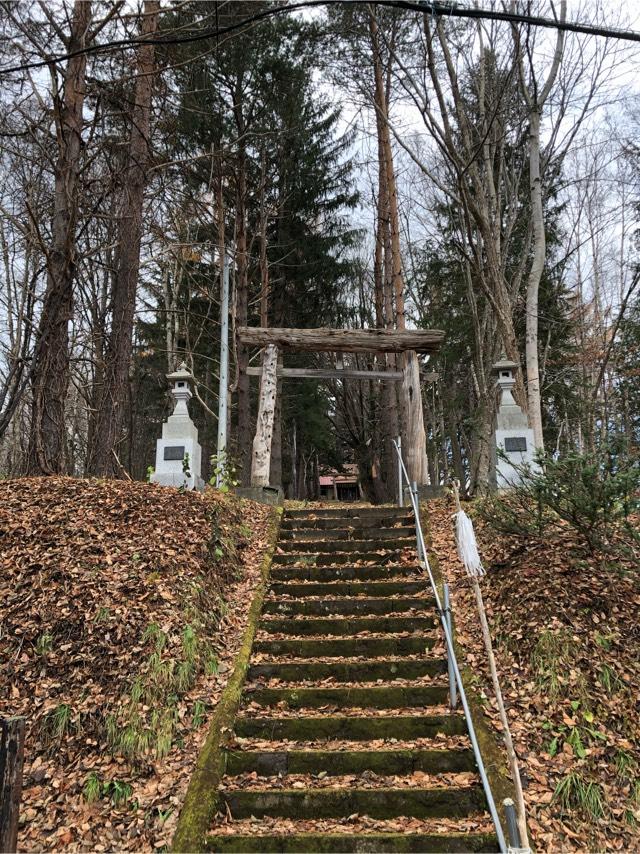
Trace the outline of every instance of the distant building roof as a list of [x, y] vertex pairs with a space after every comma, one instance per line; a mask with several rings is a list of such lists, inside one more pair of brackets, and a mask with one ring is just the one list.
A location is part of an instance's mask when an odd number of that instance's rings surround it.
[[357, 465], [349, 463], [344, 465], [344, 471], [341, 473], [335, 470], [327, 470], [319, 476], [319, 485], [322, 487], [330, 487], [336, 484], [357, 484], [359, 479]]

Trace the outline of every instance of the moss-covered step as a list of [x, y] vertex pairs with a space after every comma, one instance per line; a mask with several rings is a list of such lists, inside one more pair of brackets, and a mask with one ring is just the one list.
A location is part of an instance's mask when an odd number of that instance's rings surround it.
[[449, 787], [390, 789], [337, 789], [277, 790], [221, 790], [222, 805], [236, 819], [255, 817], [324, 818], [346, 817], [354, 813], [380, 819], [386, 819], [402, 816], [421, 818], [445, 817], [456, 818], [465, 817], [484, 810], [486, 803], [482, 786], [458, 787]]
[[281, 541], [279, 547], [286, 553], [304, 553], [311, 552], [321, 554], [337, 552], [363, 552], [379, 550], [398, 550], [415, 547], [416, 541], [415, 534], [413, 531], [411, 536], [401, 537], [379, 541], [373, 539], [351, 540], [298, 542], [294, 541]]
[[244, 696], [244, 700], [266, 707], [273, 707], [284, 703], [289, 709], [302, 708], [319, 708], [325, 706], [344, 708], [356, 707], [380, 709], [419, 707], [445, 704], [449, 695], [448, 686], [431, 685], [407, 687], [394, 686], [317, 688], [270, 688], [246, 689]]
[[381, 566], [398, 563], [400, 558], [400, 551], [384, 553], [372, 551], [369, 552], [347, 553], [333, 553], [317, 554], [309, 553], [299, 554], [278, 553], [274, 555], [273, 560], [274, 565], [287, 565], [325, 567], [336, 565], [352, 564], [356, 561], [361, 562], [369, 562]]
[[230, 776], [255, 772], [260, 776], [271, 776], [291, 774], [316, 774], [323, 773], [333, 776], [338, 775], [359, 774], [367, 770], [384, 776], [412, 774], [417, 771], [433, 774], [444, 773], [473, 772], [476, 766], [473, 751], [469, 749], [435, 749], [429, 750], [330, 751], [314, 750], [270, 751], [228, 751], [225, 772]]
[[254, 642], [254, 652], [272, 656], [287, 655], [302, 658], [333, 657], [379, 656], [421, 654], [435, 645], [435, 638], [420, 636], [408, 636], [410, 637], [371, 638], [367, 637], [361, 638], [299, 639], [289, 639]]
[[464, 735], [467, 731], [464, 716], [458, 714], [438, 715], [417, 714], [411, 715], [374, 717], [329, 715], [317, 717], [280, 718], [274, 717], [237, 717], [234, 729], [238, 737], [263, 739], [267, 740], [314, 741], [325, 739], [338, 739], [358, 741], [366, 741], [378, 739], [393, 739], [410, 741], [420, 738], [432, 738], [439, 733], [450, 735]]
[[411, 578], [417, 576], [422, 577], [424, 571], [416, 564], [412, 565], [401, 564], [395, 565], [391, 564], [386, 566], [338, 566], [334, 567], [300, 566], [279, 566], [273, 568], [271, 575], [274, 582], [280, 582], [290, 580], [302, 580], [322, 582], [341, 581], [364, 581], [387, 580], [397, 578]]
[[430, 588], [427, 580], [420, 579], [416, 580], [369, 581], [305, 582], [300, 583], [293, 581], [275, 582], [270, 585], [270, 591], [273, 595], [297, 597], [318, 596], [328, 597], [337, 596], [358, 596], [363, 595], [375, 597], [380, 596], [407, 595], [418, 595], [425, 592]]
[[388, 515], [380, 516], [364, 516], [348, 518], [343, 516], [324, 518], [285, 518], [280, 530], [331, 530], [335, 528], [342, 529], [346, 527], [355, 530], [379, 527], [386, 524], [405, 527], [414, 525], [413, 515], [405, 510], [401, 515], [392, 517]]
[[432, 600], [425, 598], [368, 598], [364, 597], [352, 598], [345, 597], [340, 599], [327, 599], [323, 600], [303, 599], [286, 601], [271, 600], [264, 603], [263, 613], [287, 615], [375, 614], [381, 614], [402, 613], [414, 611], [423, 616], [430, 611], [433, 606]]
[[425, 676], [436, 676], [447, 672], [446, 659], [431, 659], [423, 658], [410, 660], [377, 660], [352, 662], [341, 660], [329, 662], [273, 662], [254, 664], [249, 668], [248, 681], [260, 679], [278, 679], [289, 682], [302, 681], [314, 681], [332, 679], [338, 682], [374, 682], [380, 680], [407, 679], [418, 679]]
[[274, 618], [262, 620], [259, 627], [263, 631], [269, 633], [288, 634], [294, 636], [337, 635], [355, 636], [361, 632], [369, 632], [378, 634], [429, 631], [435, 627], [437, 621], [435, 615], [431, 617], [412, 617], [365, 616], [358, 618], [312, 618], [298, 619], [292, 618], [282, 619]]
[[285, 835], [224, 835], [209, 836], [205, 843], [205, 851], [223, 854], [234, 852], [257, 852], [291, 854], [302, 852], [324, 852], [328, 854], [349, 854], [353, 853], [370, 854], [387, 852], [391, 854], [443, 854], [462, 852], [498, 852], [497, 838], [491, 834], [469, 834], [461, 833], [439, 834], [401, 833], [344, 833], [289, 833]]
[[359, 518], [390, 518], [395, 519], [407, 515], [411, 512], [408, 508], [359, 506], [357, 507], [342, 507], [293, 510], [287, 510], [284, 517], [285, 521], [294, 520], [308, 520], [312, 521], [335, 518], [341, 519], [346, 518], [350, 519]]
[[339, 527], [321, 530], [309, 529], [297, 529], [285, 530], [281, 532], [280, 541], [308, 542], [316, 542], [321, 544], [329, 541], [344, 540], [391, 540], [408, 537], [416, 537], [415, 526], [411, 525], [388, 527], [376, 526], [378, 527], [355, 527], [351, 528]]

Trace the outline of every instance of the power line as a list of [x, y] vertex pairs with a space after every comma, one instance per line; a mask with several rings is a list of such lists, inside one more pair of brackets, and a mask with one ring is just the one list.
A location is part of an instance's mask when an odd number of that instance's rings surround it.
[[[521, 13], [461, 6], [454, 2], [440, 2], [429, 0], [375, 0], [378, 6], [408, 10], [441, 17], [494, 20], [515, 24], [522, 24], [625, 41], [640, 42], [640, 32], [548, 18]], [[206, 28], [191, 35], [155, 37], [150, 39], [135, 37], [111, 41], [62, 54], [54, 55], [46, 59], [0, 68], [0, 76], [47, 66], [81, 55], [96, 54], [115, 49], [150, 43], [162, 46], [197, 42], [237, 31], [250, 24], [259, 22], [283, 13], [288, 13], [307, 8], [332, 5], [336, 0], [301, 0], [295, 2], [269, 8], [225, 27]], [[339, 0], [342, 5], [368, 5], [367, 0]]]

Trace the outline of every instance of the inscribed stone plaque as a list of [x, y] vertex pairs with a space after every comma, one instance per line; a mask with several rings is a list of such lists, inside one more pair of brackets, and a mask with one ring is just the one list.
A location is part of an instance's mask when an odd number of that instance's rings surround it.
[[185, 451], [185, 446], [166, 446], [164, 449], [164, 461], [177, 460], [183, 460]]
[[525, 452], [527, 449], [527, 442], [526, 437], [505, 437], [505, 451], [510, 452]]

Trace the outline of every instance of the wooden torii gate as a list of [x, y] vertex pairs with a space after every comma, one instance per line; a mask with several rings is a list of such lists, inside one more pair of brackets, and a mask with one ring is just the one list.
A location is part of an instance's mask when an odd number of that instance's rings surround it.
[[[408, 455], [406, 461], [410, 476], [424, 470], [423, 460], [424, 456], [424, 429], [417, 353], [436, 354], [445, 338], [442, 330], [405, 330], [371, 329], [359, 330], [318, 328], [312, 329], [297, 329], [254, 327], [240, 327], [237, 331], [239, 341], [245, 345], [264, 348], [263, 367], [247, 368], [248, 375], [261, 376], [257, 423], [252, 452], [251, 487], [269, 486], [271, 450], [278, 378], [318, 378], [401, 381], [406, 411], [403, 420], [408, 441], [404, 444]], [[278, 367], [279, 351], [318, 352], [361, 352], [404, 353], [403, 371], [361, 371], [342, 369], [298, 369]]]

